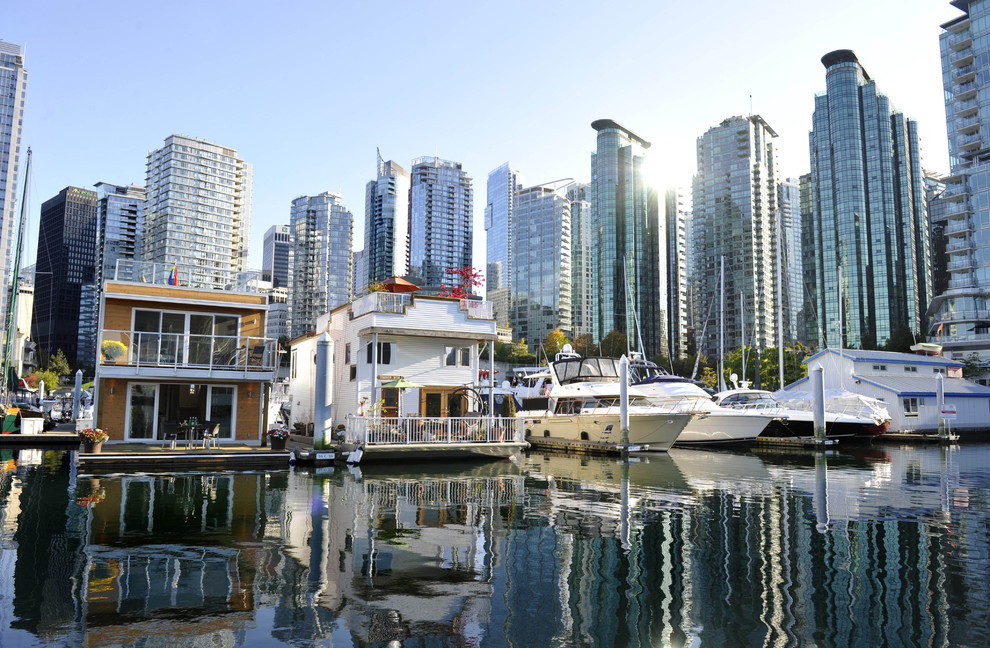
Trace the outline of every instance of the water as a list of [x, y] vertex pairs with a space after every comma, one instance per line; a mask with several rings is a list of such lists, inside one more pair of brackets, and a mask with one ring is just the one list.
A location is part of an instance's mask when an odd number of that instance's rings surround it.
[[517, 463], [434, 466], [418, 472], [387, 467], [265, 473], [204, 473], [95, 477], [75, 474], [67, 453], [34, 450], [3, 454], [0, 482], [0, 646], [185, 646], [985, 646], [990, 644], [990, 510], [990, 445], [955, 448], [873, 446], [825, 455], [680, 451], [624, 464], [616, 459], [530, 454]]

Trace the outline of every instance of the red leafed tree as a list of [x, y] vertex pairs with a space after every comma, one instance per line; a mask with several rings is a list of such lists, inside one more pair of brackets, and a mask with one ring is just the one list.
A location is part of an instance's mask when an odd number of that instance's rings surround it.
[[461, 268], [452, 268], [446, 269], [446, 273], [451, 276], [452, 281], [457, 281], [456, 285], [450, 286], [446, 284], [441, 284], [441, 291], [440, 296], [445, 297], [451, 297], [463, 299], [468, 298], [472, 293], [472, 289], [483, 285], [483, 272], [472, 267], [469, 266]]

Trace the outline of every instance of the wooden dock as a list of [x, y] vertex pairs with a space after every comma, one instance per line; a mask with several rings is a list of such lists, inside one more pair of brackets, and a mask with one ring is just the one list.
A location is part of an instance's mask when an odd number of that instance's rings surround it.
[[75, 458], [79, 473], [85, 474], [127, 472], [165, 472], [178, 470], [288, 470], [293, 454], [291, 449], [275, 451], [267, 447], [240, 445], [230, 445], [207, 449], [197, 448], [161, 448], [155, 445], [127, 443], [104, 444], [102, 451], [98, 453], [78, 452]]
[[73, 432], [49, 431], [42, 434], [0, 434], [0, 448], [19, 448], [42, 447], [47, 448], [55, 446], [67, 448], [80, 446], [79, 436]]

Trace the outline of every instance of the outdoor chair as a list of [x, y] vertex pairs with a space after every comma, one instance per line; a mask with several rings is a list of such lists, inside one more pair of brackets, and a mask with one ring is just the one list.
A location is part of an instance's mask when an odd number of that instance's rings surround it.
[[216, 448], [220, 447], [218, 441], [220, 429], [220, 422], [205, 421], [204, 426], [204, 430], [202, 440], [202, 446], [205, 450], [211, 447]]
[[161, 430], [162, 444], [163, 450], [168, 444], [171, 449], [175, 449], [178, 435], [178, 423], [174, 421], [166, 421], [160, 418], [159, 426]]

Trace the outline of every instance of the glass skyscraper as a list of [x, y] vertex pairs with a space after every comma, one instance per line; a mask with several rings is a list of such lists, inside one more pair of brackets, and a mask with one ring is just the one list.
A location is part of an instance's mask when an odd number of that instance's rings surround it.
[[651, 146], [649, 142], [610, 119], [600, 119], [591, 124], [597, 132], [597, 147], [592, 156], [591, 205], [595, 229], [601, 234], [596, 246], [594, 262], [597, 279], [597, 342], [614, 330], [627, 335], [631, 349], [638, 350], [641, 346], [649, 358], [664, 351], [666, 323], [663, 305], [667, 299], [661, 290], [667, 284], [661, 278], [659, 205], [656, 192], [650, 192], [643, 177], [644, 152]]
[[394, 276], [401, 277], [409, 274], [409, 198], [410, 174], [393, 161], [384, 161], [378, 153], [377, 158], [377, 178], [366, 185], [365, 234], [364, 250], [367, 257], [368, 284], [380, 282]]
[[779, 189], [780, 238], [782, 244], [781, 255], [781, 267], [783, 275], [781, 289], [783, 328], [785, 343], [799, 340], [799, 319], [804, 301], [803, 278], [803, 260], [801, 240], [801, 193], [799, 181], [792, 178], [780, 180]]
[[472, 179], [463, 169], [461, 163], [427, 156], [414, 159], [411, 171], [410, 214], [410, 274], [423, 286], [457, 285], [458, 277], [447, 272], [472, 266], [473, 225], [473, 198]]
[[263, 247], [262, 270], [262, 280], [271, 282], [274, 288], [289, 288], [291, 284], [291, 279], [293, 267], [293, 247], [291, 229], [290, 225], [274, 225], [264, 234]]
[[986, 290], [990, 283], [990, 0], [962, 0], [950, 3], [963, 11], [963, 15], [941, 25], [940, 44], [951, 173], [945, 179], [943, 229], [945, 258], [948, 273], [947, 288], [933, 299], [929, 309], [932, 318], [928, 335], [941, 341], [944, 355], [961, 360], [976, 354], [981, 369], [980, 382], [990, 384], [990, 303]]
[[513, 270], [513, 230], [516, 192], [522, 188], [523, 181], [520, 173], [506, 163], [489, 173], [487, 183], [487, 200], [484, 215], [484, 226], [486, 233], [487, 259], [486, 276], [486, 299], [493, 304], [493, 311], [496, 322], [503, 326], [508, 324], [510, 317]]
[[205, 285], [216, 283], [222, 286], [227, 283], [230, 272], [240, 272], [246, 269], [250, 220], [251, 190], [251, 165], [240, 159], [235, 150], [198, 139], [173, 134], [166, 139], [163, 147], [149, 153], [147, 160], [147, 198], [145, 214], [145, 230], [142, 260], [170, 265], [175, 264], [197, 269], [189, 275], [192, 282]]
[[590, 200], [590, 183], [576, 183], [567, 187], [567, 197], [570, 203], [571, 225], [571, 325], [573, 336], [588, 335], [597, 341], [598, 327], [597, 279], [596, 252], [599, 238], [595, 229]]
[[[693, 277], [697, 283], [695, 316], [703, 319], [694, 323], [701, 351], [716, 359], [719, 351], [720, 316], [724, 318], [723, 352], [728, 352], [743, 345], [758, 350], [777, 346], [776, 267], [776, 237], [778, 181], [774, 143], [776, 133], [760, 115], [730, 117], [711, 129], [697, 140], [697, 172], [693, 180], [692, 207]], [[724, 261], [724, 287], [719, 286], [720, 269]], [[718, 312], [724, 288], [724, 313]]]
[[80, 304], [84, 285], [95, 285], [96, 268], [97, 212], [97, 193], [74, 187], [68, 187], [42, 204], [37, 250], [37, 263], [35, 273], [35, 297], [32, 321], [32, 338], [43, 353], [52, 354], [59, 350], [63, 352], [70, 365], [77, 363]]
[[[22, 190], [19, 186], [18, 177], [27, 72], [24, 66], [24, 57], [20, 46], [0, 40], [0, 93], [0, 313], [6, 314], [10, 284], [15, 278], [11, 276], [14, 247], [16, 243], [18, 220], [18, 193]], [[4, 325], [0, 338], [5, 340], [7, 329]]]
[[516, 339], [525, 339], [530, 352], [537, 352], [550, 331], [560, 329], [569, 336], [572, 332], [571, 315], [571, 237], [570, 202], [562, 191], [569, 181], [520, 189], [514, 196], [514, 221], [510, 234], [512, 254], [512, 289], [510, 322]]
[[[826, 346], [833, 347], [841, 346], [870, 348], [885, 345], [894, 331], [905, 326], [913, 332], [922, 331], [931, 283], [926, 206], [917, 124], [893, 108], [851, 50], [836, 50], [821, 58], [826, 70], [826, 92], [816, 96], [810, 143], [813, 212], [808, 227], [810, 244], [803, 262], [813, 267], [805, 275], [811, 297], [809, 305], [822, 323]], [[837, 281], [841, 267], [842, 285]]]
[[665, 194], [665, 236], [666, 268], [668, 286], [666, 307], [668, 316], [667, 346], [673, 358], [681, 358], [687, 355], [688, 314], [687, 261], [687, 227], [691, 212], [687, 207], [684, 192], [677, 189], [668, 189]]
[[347, 302], [351, 293], [350, 286], [352, 254], [353, 216], [344, 206], [339, 194], [325, 192], [314, 196], [302, 196], [292, 200], [290, 222], [293, 241], [293, 262], [294, 268], [289, 305], [289, 319], [293, 338], [314, 330], [318, 317]]

